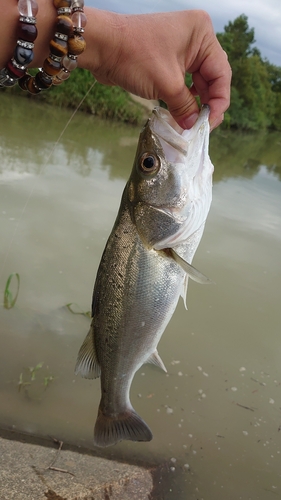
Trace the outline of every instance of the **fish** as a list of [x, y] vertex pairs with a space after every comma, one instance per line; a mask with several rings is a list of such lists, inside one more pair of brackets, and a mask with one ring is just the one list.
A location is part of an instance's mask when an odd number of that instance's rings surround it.
[[192, 266], [192, 260], [203, 233], [212, 198], [212, 175], [214, 168], [209, 156], [209, 107], [204, 104], [194, 127], [184, 131], [175, 121], [167, 110], [157, 106], [141, 131], [131, 174], [124, 189], [117, 217], [101, 258], [94, 286], [92, 304], [92, 319], [90, 329], [79, 351], [75, 371], [86, 378], [101, 378], [101, 398], [94, 430], [94, 445], [101, 447], [111, 446], [122, 440], [150, 441], [153, 436], [150, 428], [134, 409], [130, 401], [130, 389], [135, 373], [144, 363], [153, 363], [165, 372], [166, 368], [157, 351], [158, 343], [175, 310], [180, 296], [184, 299], [185, 306], [189, 278], [206, 285], [212, 281]]

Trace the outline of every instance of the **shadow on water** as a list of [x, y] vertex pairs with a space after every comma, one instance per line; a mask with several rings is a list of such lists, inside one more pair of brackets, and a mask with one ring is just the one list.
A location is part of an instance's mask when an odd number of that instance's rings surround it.
[[[160, 342], [159, 350], [169, 372], [165, 376], [154, 367], [145, 365], [136, 374], [131, 390], [132, 404], [153, 429], [154, 439], [149, 443], [122, 443], [100, 453], [104, 456], [146, 464], [162, 464], [157, 481], [162, 491], [157, 498], [176, 500], [249, 500], [268, 500], [281, 492], [281, 436], [280, 371], [281, 199], [281, 134], [243, 134], [216, 130], [211, 137], [210, 155], [215, 166], [213, 201], [204, 236], [194, 259], [195, 265], [217, 283], [214, 287], [201, 287], [191, 282], [188, 293], [188, 313], [180, 303]], [[2, 296], [7, 278], [13, 272], [19, 272], [21, 280], [19, 297], [15, 307], [9, 311], [0, 306], [0, 426], [40, 436], [55, 436], [71, 445], [93, 450], [92, 433], [100, 395], [99, 382], [83, 380], [73, 374], [77, 352], [89, 326], [89, 319], [82, 315], [72, 315], [64, 305], [75, 302], [82, 311], [89, 311], [94, 278], [105, 243], [115, 218], [123, 188], [132, 167], [139, 132], [136, 128], [105, 122], [77, 112], [51, 156], [51, 151], [72, 113], [26, 99], [11, 99], [4, 94], [1, 98], [0, 119], [0, 218], [1, 228], [0, 251], [0, 292]]]

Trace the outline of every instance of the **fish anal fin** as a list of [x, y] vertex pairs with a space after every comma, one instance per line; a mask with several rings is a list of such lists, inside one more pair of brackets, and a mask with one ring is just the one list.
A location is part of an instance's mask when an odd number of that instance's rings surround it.
[[89, 331], [79, 351], [75, 368], [75, 374], [80, 373], [82, 377], [91, 379], [99, 377], [101, 372], [99, 364], [97, 359], [95, 347], [94, 340], [93, 324], [92, 323]]
[[174, 249], [170, 248], [164, 250], [166, 254], [167, 255], [174, 259], [174, 260], [187, 274], [191, 279], [201, 284], [213, 284], [214, 282], [207, 277], [190, 264], [186, 261], [179, 255], [177, 253]]
[[150, 441], [153, 437], [152, 433], [147, 425], [136, 412], [132, 409], [113, 417], [113, 416], [104, 415], [100, 408], [94, 430], [94, 445], [101, 447], [107, 447], [116, 444], [120, 441], [124, 440], [139, 441]]
[[167, 370], [162, 360], [159, 355], [157, 350], [155, 350], [149, 357], [147, 360], [147, 363], [153, 364], [161, 369], [166, 373], [167, 373]]

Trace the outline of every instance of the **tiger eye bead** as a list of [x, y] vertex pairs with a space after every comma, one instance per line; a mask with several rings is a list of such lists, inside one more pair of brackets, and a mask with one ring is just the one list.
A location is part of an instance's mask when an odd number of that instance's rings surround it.
[[29, 76], [31, 77], [26, 81], [25, 85], [28, 92], [34, 95], [40, 93], [40, 89], [36, 86], [35, 82], [35, 78], [33, 76]]
[[66, 55], [68, 51], [68, 47], [67, 42], [56, 37], [53, 37], [55, 38], [51, 40], [49, 45], [51, 53], [56, 56], [61, 58]]
[[70, 8], [71, 6], [71, 0], [53, 0], [53, 3], [56, 9], [65, 8]]
[[61, 69], [61, 65], [60, 62], [52, 60], [49, 56], [48, 58], [46, 58], [43, 64], [43, 69], [47, 75], [51, 76], [51, 77], [56, 75], [60, 70]]
[[17, 38], [21, 39], [25, 41], [32, 42], [37, 38], [37, 29], [35, 25], [27, 23], [21, 22], [20, 21], [17, 33]]
[[86, 43], [84, 38], [80, 35], [73, 35], [75, 36], [70, 37], [68, 41], [69, 53], [75, 55], [79, 55], [84, 51], [86, 47]]
[[57, 21], [56, 32], [69, 36], [72, 33], [73, 29], [73, 23], [70, 17], [69, 17], [65, 15], [60, 15], [57, 17]]

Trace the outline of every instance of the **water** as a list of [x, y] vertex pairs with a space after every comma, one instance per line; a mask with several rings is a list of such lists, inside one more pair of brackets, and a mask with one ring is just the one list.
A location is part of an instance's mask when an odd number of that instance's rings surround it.
[[[167, 482], [162, 494], [163, 499], [214, 500], [267, 500], [281, 495], [281, 353], [280, 330], [281, 318], [280, 297], [281, 275], [281, 134], [255, 135], [216, 132], [212, 134], [211, 155], [215, 168], [213, 202], [204, 234], [193, 264], [217, 284], [206, 287], [191, 282], [188, 291], [188, 312], [180, 303], [160, 342], [159, 352], [168, 370], [167, 376], [152, 366], [145, 365], [136, 375], [131, 390], [132, 404], [152, 428], [155, 437], [151, 443], [122, 443], [101, 453], [107, 456], [149, 463], [166, 463]], [[90, 448], [100, 392], [98, 381], [83, 380], [73, 374], [77, 352], [89, 326], [88, 316], [71, 314], [64, 305], [75, 302], [75, 311], [89, 311], [93, 284], [100, 257], [117, 212], [123, 188], [132, 166], [139, 130], [102, 121], [78, 112], [50, 157], [50, 153], [71, 114], [27, 99], [11, 99], [3, 93], [1, 97], [0, 172], [0, 292], [2, 298], [7, 278], [13, 271], [20, 274], [20, 290], [16, 306], [8, 311], [0, 306], [0, 426], [46, 436], [52, 435], [67, 442]], [[14, 277], [11, 286], [15, 293], [16, 283]]]

